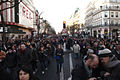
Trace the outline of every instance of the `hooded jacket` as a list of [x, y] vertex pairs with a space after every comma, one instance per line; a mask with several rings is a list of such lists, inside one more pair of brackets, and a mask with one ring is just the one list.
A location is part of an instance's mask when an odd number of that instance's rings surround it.
[[109, 62], [106, 67], [110, 73], [111, 75], [111, 80], [120, 80], [120, 60], [117, 60], [115, 56], [111, 57], [111, 58]]

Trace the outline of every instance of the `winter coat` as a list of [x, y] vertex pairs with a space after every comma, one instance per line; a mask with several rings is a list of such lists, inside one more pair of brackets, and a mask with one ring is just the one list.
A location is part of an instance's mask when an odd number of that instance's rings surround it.
[[32, 62], [36, 62], [38, 60], [38, 56], [36, 48], [32, 48], [32, 54], [33, 58], [32, 56]]
[[12, 68], [17, 66], [17, 57], [16, 53], [7, 53], [6, 56], [6, 60], [5, 58], [6, 62], [7, 67]]
[[46, 60], [48, 55], [47, 55], [45, 51], [41, 52], [41, 50], [38, 54], [38, 58], [40, 62], [41, 62]]
[[72, 75], [72, 80], [88, 80], [89, 78], [89, 76], [87, 70], [85, 69], [85, 65], [82, 61], [80, 64], [76, 65], [74, 69], [73, 69], [71, 73]]
[[1, 61], [3, 62], [0, 62], [0, 80], [12, 80], [12, 78], [8, 72], [7, 71], [6, 64], [5, 66], [5, 61]]
[[117, 50], [114, 49], [112, 52], [120, 61], [120, 55]]
[[111, 75], [111, 80], [120, 80], [120, 60], [117, 60], [115, 56], [113, 56], [110, 60], [107, 66], [105, 67], [109, 70], [108, 71]]
[[27, 48], [26, 49], [24, 52], [25, 53], [21, 53], [19, 50], [17, 53], [17, 62], [19, 67], [20, 67], [24, 66], [22, 65], [31, 66], [32, 58], [32, 50], [31, 50]]
[[56, 62], [59, 63], [63, 63], [64, 61], [63, 57], [64, 53], [63, 54], [63, 49], [57, 49], [55, 54]]
[[73, 47], [74, 54], [75, 53], [79, 53], [80, 51], [80, 46], [78, 44], [74, 44]]

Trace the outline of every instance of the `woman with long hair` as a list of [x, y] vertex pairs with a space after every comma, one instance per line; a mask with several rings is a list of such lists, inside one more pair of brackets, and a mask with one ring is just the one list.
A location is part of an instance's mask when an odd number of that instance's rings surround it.
[[62, 65], [64, 61], [63, 60], [63, 56], [64, 54], [61, 44], [59, 44], [57, 49], [56, 50], [55, 57], [57, 65], [57, 73], [61, 72]]
[[41, 80], [39, 78], [34, 75], [33, 74], [32, 70], [30, 70], [32, 69], [25, 66], [23, 66], [18, 72], [18, 77], [19, 75], [18, 79], [19, 78], [18, 80]]

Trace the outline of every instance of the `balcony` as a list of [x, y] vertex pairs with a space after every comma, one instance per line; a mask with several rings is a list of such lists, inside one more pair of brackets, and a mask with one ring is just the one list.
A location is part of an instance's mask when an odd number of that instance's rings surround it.
[[93, 25], [89, 26], [86, 27], [90, 27], [95, 28], [100, 27], [109, 26], [110, 27], [115, 26], [120, 27], [120, 24], [109, 24], [111, 25], [107, 24], [102, 24], [104, 25], [99, 25], [91, 26]]
[[94, 14], [92, 15], [95, 15], [103, 11], [120, 11], [120, 7], [119, 6], [115, 6], [105, 7], [100, 6], [100, 9], [95, 9], [97, 10], [93, 11]]

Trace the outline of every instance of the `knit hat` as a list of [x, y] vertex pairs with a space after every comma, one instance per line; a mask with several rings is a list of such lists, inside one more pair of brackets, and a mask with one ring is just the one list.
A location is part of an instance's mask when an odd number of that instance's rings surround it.
[[99, 57], [105, 57], [112, 56], [112, 54], [111, 50], [107, 49], [102, 49], [104, 50], [100, 50], [98, 54]]
[[91, 49], [88, 49], [87, 54], [89, 53], [93, 53], [95, 52]]
[[7, 49], [7, 50], [11, 49], [12, 51], [12, 47], [9, 46]]

